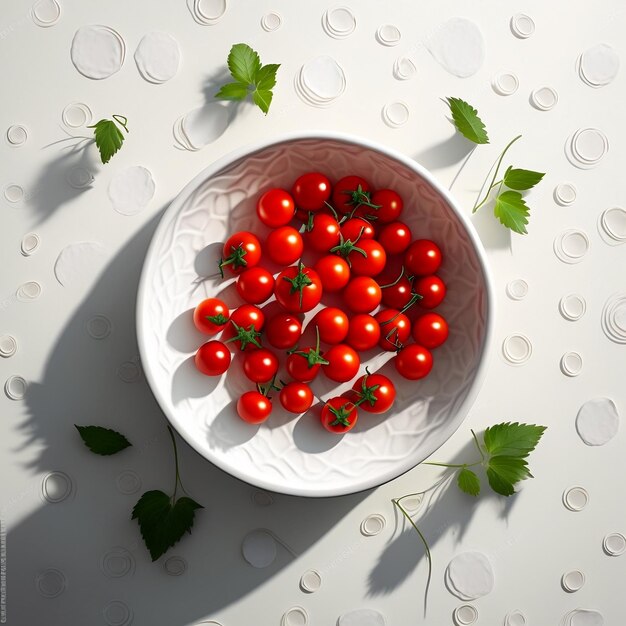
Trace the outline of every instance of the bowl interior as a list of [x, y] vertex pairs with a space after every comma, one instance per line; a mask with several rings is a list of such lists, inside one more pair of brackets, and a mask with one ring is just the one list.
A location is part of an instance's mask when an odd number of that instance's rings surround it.
[[[176, 428], [202, 455], [235, 476], [267, 489], [305, 496], [340, 495], [376, 486], [405, 472], [437, 449], [459, 427], [477, 390], [481, 361], [488, 333], [489, 295], [488, 281], [475, 238], [431, 177], [408, 160], [356, 140], [334, 137], [297, 138], [268, 145], [235, 159], [214, 165], [191, 182], [168, 209], [156, 233], [144, 267], [138, 309], [138, 333], [143, 366], [158, 401]], [[233, 307], [237, 302], [234, 286], [212, 278], [221, 252], [221, 244], [231, 232], [249, 229], [262, 234], [254, 207], [259, 194], [273, 186], [289, 188], [298, 175], [311, 170], [323, 171], [334, 181], [344, 175], [358, 174], [369, 180], [374, 188], [394, 188], [405, 200], [403, 219], [417, 237], [431, 238], [441, 246], [444, 260], [439, 274], [449, 287], [445, 302], [437, 309], [449, 322], [450, 336], [446, 344], [434, 351], [434, 369], [428, 377], [420, 381], [403, 381], [387, 361], [391, 354], [369, 360], [370, 371], [381, 370], [397, 382], [398, 397], [393, 410], [384, 417], [362, 413], [354, 430], [341, 437], [323, 431], [314, 412], [295, 418], [281, 409], [277, 398], [269, 421], [257, 427], [243, 423], [234, 412], [236, 399], [253, 385], [242, 376], [237, 357], [227, 376], [217, 379], [203, 376], [194, 369], [193, 354], [207, 338], [194, 330], [190, 312], [203, 298], [219, 294]], [[336, 394], [336, 384], [321, 380], [317, 391], [324, 399]]]

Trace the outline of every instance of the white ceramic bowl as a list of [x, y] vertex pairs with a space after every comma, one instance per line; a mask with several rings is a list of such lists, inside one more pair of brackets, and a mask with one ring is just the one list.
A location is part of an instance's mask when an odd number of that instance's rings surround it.
[[[471, 224], [431, 174], [406, 156], [367, 140], [328, 131], [288, 135], [239, 150], [215, 162], [192, 180], [171, 204], [158, 226], [146, 258], [139, 289], [137, 317], [139, 347], [144, 371], [158, 401], [174, 427], [200, 454], [234, 476], [265, 489], [302, 496], [335, 496], [371, 488], [397, 477], [425, 459], [452, 435], [462, 422], [477, 393], [482, 380], [493, 327], [493, 300], [490, 276], [482, 246]], [[443, 248], [444, 262], [439, 273], [449, 287], [445, 302], [438, 309], [448, 321], [452, 332], [446, 344], [434, 351], [435, 366], [428, 377], [420, 381], [402, 381], [385, 357], [372, 359], [370, 370], [381, 368], [397, 381], [398, 397], [392, 411], [384, 417], [363, 413], [354, 429], [341, 438], [326, 432], [313, 412], [296, 418], [283, 411], [277, 398], [269, 421], [257, 427], [240, 421], [234, 407], [236, 399], [253, 385], [241, 375], [237, 358], [226, 375], [216, 379], [204, 376], [194, 368], [193, 354], [207, 338], [193, 328], [192, 309], [204, 298], [221, 293], [228, 303], [235, 305], [235, 289], [208, 275], [214, 274], [222, 243], [231, 232], [247, 229], [263, 233], [255, 213], [255, 201], [264, 190], [276, 186], [289, 189], [298, 175], [315, 169], [327, 173], [333, 179], [355, 173], [364, 176], [376, 188], [394, 188], [405, 200], [403, 219], [411, 227], [414, 236], [431, 238]], [[333, 383], [320, 381], [323, 399], [337, 394]]]

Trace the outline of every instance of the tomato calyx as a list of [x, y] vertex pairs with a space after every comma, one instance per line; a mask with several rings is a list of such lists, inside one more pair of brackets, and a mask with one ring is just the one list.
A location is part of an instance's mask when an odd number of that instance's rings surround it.
[[350, 267], [352, 266], [348, 257], [350, 253], [357, 252], [367, 258], [367, 252], [355, 244], [357, 244], [365, 229], [363, 227], [354, 242], [349, 239], [344, 239], [340, 232], [340, 243], [329, 250], [331, 253], [335, 253], [342, 257], [347, 261]]
[[223, 315], [222, 313], [218, 313], [217, 315], [209, 316], [205, 316], [206, 319], [218, 326], [222, 326], [228, 322], [228, 318]]
[[348, 401], [341, 406], [336, 408], [329, 404], [326, 405], [328, 409], [332, 414], [336, 419], [328, 425], [332, 426], [336, 426], [340, 425], [345, 426], [351, 426], [351, 422], [349, 419], [351, 413], [357, 405], [350, 401]]
[[[276, 375], [267, 383], [265, 384], [256, 383], [256, 388], [258, 392], [269, 400], [271, 400], [271, 396], [268, 395], [273, 391], [280, 391], [281, 387], [280, 387], [275, 384], [276, 379]], [[282, 384], [284, 387], [284, 382], [280, 381]]]
[[252, 324], [246, 329], [235, 322], [231, 319], [230, 321], [233, 325], [237, 334], [223, 342], [228, 343], [238, 341], [240, 342], [240, 350], [244, 351], [248, 344], [252, 344], [259, 348], [263, 348], [258, 339], [262, 334], [255, 328], [254, 324]]
[[288, 281], [291, 285], [290, 294], [299, 293], [299, 307], [302, 308], [303, 296], [303, 292], [304, 288], [314, 283], [304, 271], [305, 267], [301, 260], [299, 261], [297, 274], [292, 278], [283, 275], [283, 280]]
[[382, 205], [377, 205], [371, 202], [371, 192], [363, 190], [362, 185], [359, 184], [356, 190], [343, 190], [342, 192], [351, 197], [344, 203], [352, 206], [356, 209], [362, 206], [367, 206], [376, 209], [380, 208]]
[[310, 369], [317, 365], [328, 365], [329, 361], [323, 358], [320, 352], [320, 344], [319, 329], [316, 325], [316, 345], [315, 349], [311, 348], [305, 351], [295, 349], [288, 351], [288, 355], [295, 354], [301, 356], [307, 360], [308, 369]]
[[374, 407], [378, 399], [377, 398], [374, 393], [376, 391], [380, 388], [380, 384], [368, 386], [367, 383], [367, 378], [371, 375], [368, 368], [366, 366], [366, 373], [363, 377], [361, 388], [361, 390], [357, 392], [359, 398], [355, 405], [355, 406], [359, 406], [366, 401], [370, 406]]
[[223, 267], [231, 264], [235, 268], [244, 267], [248, 265], [246, 259], [244, 258], [247, 253], [247, 249], [241, 243], [238, 247], [231, 246], [232, 253], [225, 259], [221, 258], [218, 264], [219, 271], [222, 278], [224, 277]]

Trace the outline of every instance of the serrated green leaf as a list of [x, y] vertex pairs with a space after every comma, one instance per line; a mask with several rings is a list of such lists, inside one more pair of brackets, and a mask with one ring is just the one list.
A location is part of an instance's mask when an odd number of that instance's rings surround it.
[[473, 108], [470, 104], [459, 98], [451, 97], [447, 97], [446, 101], [450, 109], [454, 124], [457, 130], [466, 138], [476, 144], [488, 144], [489, 140], [485, 126], [478, 114], [477, 110]]
[[238, 82], [246, 84], [253, 84], [257, 73], [261, 67], [261, 62], [258, 53], [245, 43], [232, 45], [227, 61], [228, 67], [234, 79]]
[[74, 425], [86, 446], [94, 453], [101, 455], [112, 455], [132, 445], [125, 436], [114, 430], [98, 426], [84, 426]]
[[137, 519], [144, 542], [151, 555], [152, 560], [155, 561], [180, 540], [186, 532], [190, 533], [194, 522], [195, 510], [203, 507], [189, 497], [181, 497], [172, 505], [170, 496], [159, 490], [152, 490], [144, 493], [134, 507], [131, 519]]
[[267, 115], [272, 100], [273, 94], [271, 90], [258, 90], [258, 89], [253, 92], [253, 100], [256, 105]]
[[520, 234], [528, 234], [525, 227], [528, 223], [529, 209], [520, 193], [516, 191], [505, 191], [497, 196], [494, 207], [494, 214], [504, 226]]
[[541, 181], [546, 174], [530, 170], [509, 167], [506, 171], [504, 177], [504, 184], [511, 189], [521, 191], [531, 189]]
[[493, 456], [506, 456], [524, 458], [528, 456], [536, 447], [547, 427], [537, 425], [506, 422], [494, 425], [487, 428], [484, 433], [483, 438], [486, 450]]
[[478, 496], [480, 492], [480, 481], [475, 472], [466, 468], [460, 469], [457, 479], [458, 487], [464, 492], [473, 496]]
[[229, 100], [244, 100], [248, 94], [248, 85], [241, 83], [229, 83], [222, 86], [219, 91], [215, 96], [217, 98]]
[[256, 74], [254, 82], [258, 90], [264, 91], [267, 90], [271, 90], [276, 84], [276, 74], [281, 64], [269, 64], [261, 67]]
[[527, 462], [524, 458], [505, 456], [494, 456], [489, 459], [486, 473], [490, 484], [493, 490], [502, 495], [509, 496], [514, 493], [514, 485], [518, 482], [524, 479], [532, 476], [528, 468]]
[[113, 120], [107, 119], [103, 119], [88, 128], [94, 128], [95, 143], [99, 150], [102, 163], [104, 164], [108, 163], [112, 156], [120, 150], [125, 138], [117, 124]]

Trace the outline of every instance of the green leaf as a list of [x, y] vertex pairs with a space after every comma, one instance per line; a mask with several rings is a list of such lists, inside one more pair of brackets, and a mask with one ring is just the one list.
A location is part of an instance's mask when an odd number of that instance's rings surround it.
[[483, 436], [485, 447], [488, 453], [493, 456], [497, 455], [524, 458], [528, 456], [536, 447], [547, 427], [537, 425], [506, 422], [494, 425], [486, 429]]
[[94, 128], [95, 141], [100, 153], [102, 164], [108, 163], [112, 156], [120, 150], [125, 138], [117, 124], [112, 119], [103, 119], [88, 128]]
[[255, 77], [261, 66], [261, 62], [258, 53], [246, 44], [240, 43], [232, 46], [228, 57], [228, 67], [234, 79], [240, 83], [251, 84], [255, 82]]
[[269, 64], [261, 67], [256, 74], [254, 82], [258, 90], [264, 91], [272, 89], [276, 84], [276, 74], [281, 64]]
[[518, 457], [502, 456], [494, 456], [489, 459], [486, 471], [489, 483], [492, 489], [499, 494], [506, 496], [511, 496], [514, 492], [514, 485], [518, 482], [528, 477], [532, 477], [526, 460]]
[[267, 115], [272, 100], [273, 94], [271, 90], [258, 90], [258, 89], [253, 92], [253, 100], [256, 105]]
[[486, 144], [490, 142], [484, 124], [478, 115], [478, 112], [468, 103], [459, 98], [449, 97], [446, 101], [450, 109], [454, 124], [457, 130], [465, 137], [472, 142], [478, 144]]
[[86, 446], [94, 453], [101, 455], [112, 455], [132, 445], [125, 436], [114, 430], [98, 426], [83, 426], [75, 425], [75, 426]]
[[153, 561], [157, 560], [161, 556], [181, 539], [185, 532], [191, 533], [196, 509], [203, 507], [189, 497], [181, 497], [172, 505], [171, 497], [159, 490], [152, 490], [144, 493], [134, 507], [132, 513], [132, 519], [137, 519], [142, 537]]
[[230, 83], [223, 85], [215, 96], [217, 98], [231, 100], [244, 100], [248, 94], [248, 86], [245, 84], [236, 82], [238, 83]]
[[511, 189], [517, 190], [519, 191], [531, 189], [541, 181], [546, 174], [530, 170], [521, 169], [510, 166], [506, 171], [504, 177], [504, 184]]
[[475, 472], [466, 468], [460, 469], [457, 479], [458, 487], [464, 492], [473, 496], [478, 496], [480, 492], [480, 481]]
[[494, 209], [494, 214], [504, 226], [520, 234], [528, 234], [525, 227], [528, 223], [529, 209], [520, 193], [516, 191], [505, 191], [496, 197]]

